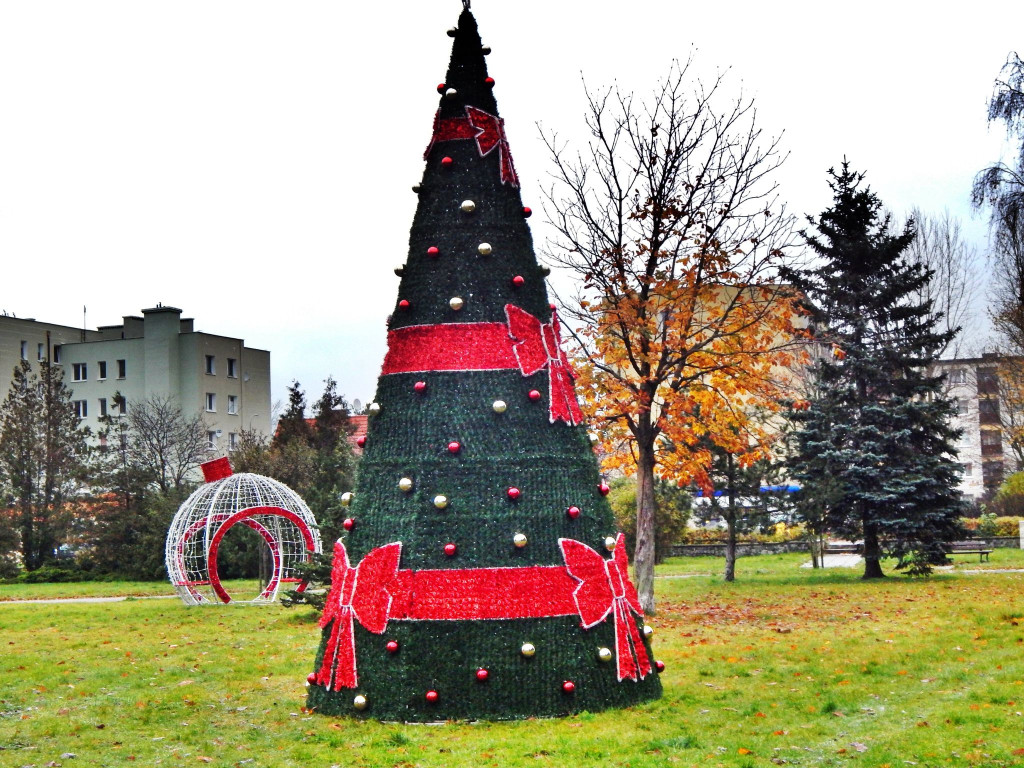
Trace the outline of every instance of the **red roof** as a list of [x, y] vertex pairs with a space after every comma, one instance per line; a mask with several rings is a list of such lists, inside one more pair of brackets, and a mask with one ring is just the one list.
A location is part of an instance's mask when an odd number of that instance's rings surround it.
[[362, 453], [362, 449], [357, 443], [358, 438], [366, 436], [368, 427], [368, 419], [367, 415], [349, 415], [349, 424], [352, 430], [347, 439], [354, 452], [358, 455]]

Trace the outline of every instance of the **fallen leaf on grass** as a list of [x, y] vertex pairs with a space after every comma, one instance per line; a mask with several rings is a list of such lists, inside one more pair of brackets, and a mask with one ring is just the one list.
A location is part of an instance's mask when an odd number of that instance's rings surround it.
[[206, 763], [210, 763], [214, 761], [212, 757], [204, 756], [198, 756], [197, 759], [198, 761]]

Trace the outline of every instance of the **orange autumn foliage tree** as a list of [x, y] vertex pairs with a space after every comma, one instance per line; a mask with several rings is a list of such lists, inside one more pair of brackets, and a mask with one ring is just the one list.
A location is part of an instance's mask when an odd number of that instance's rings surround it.
[[554, 134], [543, 135], [554, 163], [555, 184], [547, 196], [547, 214], [558, 234], [548, 243], [547, 257], [577, 276], [575, 295], [559, 297], [577, 348], [577, 393], [598, 429], [607, 466], [637, 476], [637, 533], [634, 566], [638, 590], [645, 612], [654, 612], [654, 477], [710, 488], [711, 446], [722, 448], [747, 465], [769, 454], [773, 437], [767, 413], [776, 410], [786, 391], [785, 370], [797, 360], [796, 297], [776, 280], [776, 270], [790, 241], [792, 221], [779, 203], [771, 174], [783, 162], [776, 139], [762, 138], [752, 103], [740, 97], [718, 112], [722, 76], [708, 86], [690, 84], [687, 65], [675, 64], [644, 105], [615, 88], [588, 95], [588, 148], [570, 153]]

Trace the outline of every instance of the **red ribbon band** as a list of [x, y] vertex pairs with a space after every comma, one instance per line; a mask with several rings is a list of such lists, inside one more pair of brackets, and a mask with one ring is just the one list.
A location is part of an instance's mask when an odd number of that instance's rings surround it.
[[465, 106], [466, 118], [441, 118], [439, 109], [435, 115], [431, 141], [423, 155], [426, 160], [435, 143], [456, 140], [475, 140], [481, 157], [485, 157], [497, 148], [499, 155], [500, 178], [502, 183], [510, 183], [514, 188], [519, 186], [518, 176], [515, 170], [504, 128], [504, 120], [473, 106]]
[[583, 417], [575, 395], [572, 371], [560, 342], [560, 328], [557, 315], [553, 310], [551, 322], [546, 324], [519, 307], [509, 304], [505, 306], [507, 323], [474, 323], [409, 326], [388, 331], [388, 348], [381, 374], [438, 371], [469, 371], [519, 369], [525, 377], [547, 368], [549, 375], [549, 419], [553, 424], [557, 419], [574, 426], [582, 422]]
[[580, 615], [584, 629], [591, 629], [612, 614], [615, 628], [618, 681], [643, 679], [653, 669], [633, 616], [644, 616], [634, 588], [628, 577], [624, 535], [618, 534], [614, 556], [608, 560], [586, 545], [571, 539], [558, 540], [566, 566], [429, 570], [397, 570], [402, 544], [395, 542], [373, 550], [355, 567], [351, 567], [343, 542], [335, 543], [332, 584], [320, 622], [321, 628], [333, 624], [315, 682], [331, 690], [358, 687], [354, 634], [355, 621], [374, 634], [383, 634], [390, 620], [502, 620]]

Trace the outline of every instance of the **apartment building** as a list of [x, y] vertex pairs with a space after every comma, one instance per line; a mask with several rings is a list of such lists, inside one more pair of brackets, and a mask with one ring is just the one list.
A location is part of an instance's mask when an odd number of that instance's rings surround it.
[[206, 424], [211, 452], [227, 452], [233, 448], [243, 428], [270, 435], [270, 352], [244, 346], [244, 340], [197, 331], [192, 318], [182, 318], [180, 308], [159, 305], [142, 311], [141, 316], [125, 316], [122, 323], [89, 330], [0, 315], [0, 372], [11, 371], [21, 360], [40, 361], [48, 359], [62, 366], [78, 417], [95, 432], [100, 425], [99, 419], [114, 409], [125, 409], [149, 397], [171, 397], [188, 414], [199, 413]]
[[998, 372], [1000, 357], [993, 353], [985, 353], [981, 357], [944, 360], [937, 362], [939, 371], [945, 374], [948, 394], [957, 404], [956, 426], [962, 430], [962, 436], [956, 446], [963, 473], [960, 490], [965, 497], [978, 500], [997, 489], [1006, 475], [1018, 470], [1005, 433], [1012, 414], [1006, 413], [1007, 407], [1001, 396]]

